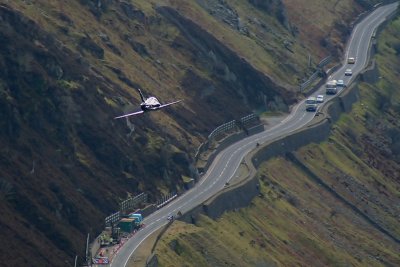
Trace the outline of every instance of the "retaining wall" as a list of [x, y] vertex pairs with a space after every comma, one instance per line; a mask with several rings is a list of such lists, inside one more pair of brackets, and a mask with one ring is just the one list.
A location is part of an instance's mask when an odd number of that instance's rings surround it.
[[375, 60], [372, 60], [372, 64], [364, 73], [360, 75], [360, 80], [364, 82], [373, 84], [374, 83], [378, 82], [380, 76], [378, 68], [376, 66]]
[[294, 133], [263, 146], [251, 154], [252, 162], [255, 168], [258, 168], [261, 163], [273, 157], [286, 155], [285, 153], [296, 150], [305, 145], [312, 143], [318, 143], [327, 139], [330, 134], [331, 125], [338, 120], [342, 112], [347, 112], [351, 110], [352, 104], [358, 100], [358, 87], [357, 85], [345, 89], [344, 93], [328, 102], [321, 112], [319, 113], [309, 125]]
[[205, 202], [199, 205], [190, 211], [181, 216], [179, 219], [188, 223], [196, 223], [199, 214], [203, 214], [208, 216], [213, 219], [217, 219], [226, 211], [232, 210], [248, 206], [254, 197], [259, 194], [258, 185], [258, 180], [255, 175], [251, 175], [253, 176], [243, 182], [236, 185], [231, 188], [227, 188], [223, 190], [216, 195]]
[[[354, 85], [346, 89], [337, 97], [333, 99], [326, 104], [321, 112], [317, 113], [313, 121], [303, 128], [297, 131], [272, 142], [265, 144], [245, 157], [245, 161], [253, 164], [248, 164], [251, 170], [248, 178], [223, 190], [216, 195], [184, 214], [178, 219], [190, 223], [195, 223], [199, 215], [203, 214], [215, 219], [222, 215], [224, 212], [247, 206], [251, 203], [252, 199], [259, 194], [258, 185], [258, 180], [255, 175], [256, 169], [261, 163], [273, 157], [285, 155], [285, 153], [293, 151], [305, 145], [312, 143], [318, 143], [327, 139], [330, 134], [330, 130], [333, 123], [337, 121], [341, 113], [350, 111], [352, 104], [359, 99], [359, 90], [355, 79]], [[231, 138], [230, 143], [239, 138], [240, 134]], [[221, 150], [230, 144], [227, 142]], [[370, 75], [367, 71], [363, 75]]]
[[[263, 145], [256, 150], [248, 154], [244, 159], [251, 170], [247, 178], [234, 185], [224, 189], [214, 196], [181, 216], [179, 220], [195, 224], [197, 219], [200, 214], [204, 214], [213, 219], [220, 217], [224, 212], [247, 206], [251, 203], [252, 199], [259, 194], [258, 178], [255, 175], [257, 167], [263, 162], [273, 157], [280, 156], [299, 148], [310, 143], [318, 143], [327, 139], [330, 134], [331, 127], [339, 118], [341, 113], [350, 111], [354, 103], [359, 100], [359, 89], [357, 84], [360, 80], [367, 82], [376, 82], [379, 78], [379, 71], [377, 66], [373, 60], [372, 65], [364, 71], [353, 81], [352, 85], [341, 92], [340, 95], [329, 101], [308, 125], [297, 131], [272, 142]], [[210, 157], [205, 169], [206, 170], [219, 152], [232, 143], [244, 137], [243, 132], [226, 139], [224, 144], [220, 146]], [[370, 49], [370, 53], [374, 53], [377, 49], [376, 45], [373, 45], [373, 49]], [[379, 33], [383, 27], [382, 25], [377, 31]], [[397, 12], [392, 17], [396, 16]]]

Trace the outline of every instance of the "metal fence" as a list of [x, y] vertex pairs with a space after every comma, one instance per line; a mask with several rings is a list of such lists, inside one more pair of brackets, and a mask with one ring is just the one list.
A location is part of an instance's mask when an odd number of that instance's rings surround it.
[[330, 54], [329, 56], [328, 56], [320, 61], [320, 62], [317, 66], [317, 68], [321, 68], [325, 66], [331, 62], [333, 58]]
[[148, 194], [144, 193], [142, 193], [134, 197], [129, 198], [126, 200], [120, 203], [120, 210], [116, 212], [105, 218], [105, 223], [107, 226], [120, 220], [121, 219], [121, 215], [124, 211], [129, 210], [131, 210], [137, 207], [140, 203], [147, 202], [148, 196]]
[[211, 143], [213, 139], [216, 139], [221, 136], [225, 133], [235, 128], [240, 129], [240, 127], [245, 126], [251, 124], [255, 121], [259, 121], [259, 117], [253, 113], [243, 117], [238, 121], [234, 120], [229, 122], [221, 125], [216, 128], [212, 131], [208, 137], [208, 140], [201, 144], [197, 149], [195, 153], [195, 159], [198, 160], [200, 156], [200, 154], [204, 152], [209, 149], [210, 141]]
[[162, 197], [161, 199], [157, 201], [157, 206], [156, 204], [157, 209], [158, 209], [166, 205], [170, 202], [177, 197], [178, 197], [178, 194], [174, 192]]
[[240, 122], [244, 125], [249, 124], [254, 121], [258, 120], [258, 116], [253, 113], [251, 114], [246, 116], [240, 119]]
[[308, 78], [309, 79], [300, 85], [300, 90], [301, 92], [317, 79], [318, 76], [320, 72], [319, 70], [315, 72]]
[[140, 203], [147, 202], [148, 196], [146, 193], [142, 193], [137, 196], [133, 197], [132, 197], [120, 203], [120, 211], [122, 212], [124, 211], [133, 209], [137, 207]]
[[200, 145], [197, 149], [194, 157], [195, 157], [196, 160], [198, 160], [200, 156], [200, 154], [207, 150], [209, 147], [209, 143], [210, 142], [206, 141], [205, 142], [200, 144]]
[[[212, 131], [208, 137], [209, 141], [217, 138], [229, 131], [238, 127], [238, 123], [242, 125], [250, 124], [253, 121], [258, 120], [258, 116], [253, 113], [241, 118], [239, 121], [233, 120], [223, 124], [219, 126]], [[204, 144], [202, 144], [199, 148], [196, 153], [196, 157], [200, 151], [201, 154], [201, 149]]]
[[120, 220], [121, 216], [120, 211], [117, 212], [105, 218], [105, 225], [108, 226]]
[[219, 126], [211, 132], [211, 133], [208, 137], [209, 141], [211, 139], [215, 139], [220, 136], [224, 133], [233, 129], [236, 127], [236, 123], [235, 120], [234, 120], [227, 123], [223, 124]]
[[330, 63], [332, 61], [333, 57], [331, 56], [327, 56], [327, 57], [321, 60], [317, 66], [317, 70], [304, 82], [301, 84], [300, 84], [299, 88], [300, 92], [301, 92], [311, 84], [318, 78], [319, 73], [321, 73], [323, 67]]

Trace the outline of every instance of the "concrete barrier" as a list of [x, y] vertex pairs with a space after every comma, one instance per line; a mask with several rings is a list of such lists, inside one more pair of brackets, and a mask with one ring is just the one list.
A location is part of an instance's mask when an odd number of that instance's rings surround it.
[[180, 217], [178, 219], [185, 222], [195, 224], [200, 214], [206, 215], [213, 219], [219, 218], [224, 212], [248, 206], [251, 202], [253, 198], [259, 194], [258, 180], [256, 177], [254, 172], [246, 179], [234, 185], [224, 189], [214, 196], [203, 203], [197, 206], [190, 211], [185, 213]]
[[[221, 216], [224, 212], [247, 206], [251, 203], [252, 199], [259, 194], [258, 180], [256, 176], [256, 169], [263, 162], [273, 157], [282, 156], [303, 146], [312, 143], [318, 143], [324, 141], [329, 137], [332, 124], [336, 122], [339, 118], [341, 113], [350, 111], [352, 104], [356, 102], [359, 98], [359, 88], [354, 82], [352, 87], [347, 88], [337, 97], [326, 103], [321, 112], [307, 125], [301, 129], [291, 134], [262, 145], [256, 150], [248, 154], [244, 159], [250, 169], [248, 177], [226, 188], [218, 193], [214, 196], [182, 215], [178, 219], [186, 222], [195, 224], [200, 214], [203, 214], [215, 219]], [[240, 137], [240, 133], [238, 136], [231, 137], [224, 146], [220, 147], [220, 151]]]
[[[314, 119], [306, 126], [291, 134], [270, 142], [261, 146], [256, 150], [248, 154], [244, 159], [250, 168], [250, 173], [246, 179], [240, 181], [236, 184], [224, 189], [206, 201], [179, 217], [180, 220], [190, 223], [195, 223], [200, 214], [204, 214], [214, 219], [218, 218], [223, 212], [247, 206], [258, 193], [258, 181], [255, 175], [256, 169], [263, 162], [273, 157], [285, 155], [287, 153], [298, 149], [301, 147], [311, 143], [319, 143], [327, 139], [330, 134], [331, 127], [339, 118], [342, 113], [351, 111], [352, 105], [359, 100], [359, 89], [357, 84], [360, 80], [372, 82], [379, 78], [379, 71], [376, 64], [372, 63], [372, 65], [355, 78], [351, 86], [342, 91], [339, 96], [326, 103], [323, 108]], [[242, 138], [238, 136], [232, 136], [231, 139], [227, 139], [226, 143], [213, 153], [209, 160], [208, 167], [217, 154], [230, 144]], [[399, 13], [395, 11], [385, 24], [392, 18]], [[377, 32], [381, 31], [384, 25], [380, 25]], [[369, 53], [374, 53], [372, 48]], [[384, 1], [388, 3], [393, 1]]]

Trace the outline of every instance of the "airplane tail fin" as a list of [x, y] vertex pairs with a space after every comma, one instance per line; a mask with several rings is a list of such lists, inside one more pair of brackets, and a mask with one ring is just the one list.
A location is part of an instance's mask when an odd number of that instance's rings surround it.
[[138, 89], [138, 91], [140, 95], [142, 102], [145, 102], [145, 99], [141, 91], [141, 89]]

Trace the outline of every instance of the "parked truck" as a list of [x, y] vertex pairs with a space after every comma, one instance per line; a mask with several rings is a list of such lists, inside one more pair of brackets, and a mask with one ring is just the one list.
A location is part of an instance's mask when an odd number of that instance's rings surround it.
[[331, 80], [326, 83], [326, 94], [336, 94], [337, 92], [337, 81], [335, 80]]
[[137, 228], [137, 223], [136, 225], [135, 219], [131, 218], [123, 218], [119, 221], [118, 226], [120, 228], [121, 232], [130, 233]]
[[141, 214], [137, 213], [132, 213], [124, 217], [119, 221], [118, 226], [121, 230], [123, 232], [131, 233], [133, 230], [137, 230], [141, 228], [143, 225], [143, 218]]
[[130, 215], [129, 213], [129, 218], [133, 218], [134, 219], [136, 224], [140, 226], [142, 224], [143, 218], [141, 214], [137, 213], [131, 213]]

